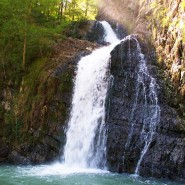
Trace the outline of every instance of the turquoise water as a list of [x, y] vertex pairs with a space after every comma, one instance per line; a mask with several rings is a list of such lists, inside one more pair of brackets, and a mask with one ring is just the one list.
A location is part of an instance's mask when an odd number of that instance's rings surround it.
[[[154, 179], [149, 178], [147, 179], [126, 174], [115, 174], [104, 171], [92, 170], [65, 169], [65, 168], [59, 165], [44, 165], [40, 166], [29, 166], [25, 167], [17, 166], [0, 166], [0, 185], [57, 185], [146, 185], [183, 185], [180, 183], [169, 181], [162, 181]], [[79, 172], [75, 172], [75, 170], [78, 170]]]

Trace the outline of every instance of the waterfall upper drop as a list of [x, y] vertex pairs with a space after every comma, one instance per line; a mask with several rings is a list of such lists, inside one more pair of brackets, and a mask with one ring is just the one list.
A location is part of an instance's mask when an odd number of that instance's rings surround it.
[[101, 23], [105, 31], [104, 40], [106, 42], [113, 43], [121, 41], [117, 38], [117, 37], [113, 30], [108, 22], [104, 21], [99, 22]]
[[105, 30], [105, 36], [104, 40], [107, 42], [116, 43], [96, 50], [89, 55], [83, 58], [79, 61], [78, 66], [74, 87], [74, 91], [72, 103], [72, 109], [70, 114], [70, 118], [68, 124], [68, 128], [66, 136], [67, 140], [64, 150], [64, 164], [70, 167], [91, 168], [105, 168], [106, 164], [106, 139], [105, 116], [105, 105], [107, 90], [109, 82], [108, 68], [109, 64], [110, 53], [117, 43], [119, 41], [116, 36], [111, 27], [107, 22], [103, 21], [102, 25]]

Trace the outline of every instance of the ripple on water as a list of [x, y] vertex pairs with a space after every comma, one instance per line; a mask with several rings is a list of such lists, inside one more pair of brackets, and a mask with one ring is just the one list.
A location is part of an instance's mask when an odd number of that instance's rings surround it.
[[105, 171], [93, 169], [87, 169], [71, 168], [67, 168], [59, 163], [56, 163], [52, 165], [28, 166], [0, 166], [0, 185], [57, 185], [181, 185], [184, 183], [180, 183], [171, 181], [164, 181], [158, 180], [151, 178], [146, 179], [141, 177], [127, 174], [122, 174], [122, 175]]

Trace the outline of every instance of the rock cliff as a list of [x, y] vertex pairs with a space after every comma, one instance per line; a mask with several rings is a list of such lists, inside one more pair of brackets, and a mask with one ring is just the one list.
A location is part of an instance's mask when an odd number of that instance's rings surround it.
[[[109, 103], [107, 109], [108, 139], [107, 143], [108, 161], [108, 166], [111, 171], [134, 173], [143, 147], [144, 138], [142, 138], [142, 130], [145, 120], [150, 125], [150, 120], [146, 119], [147, 114], [152, 110], [149, 105], [146, 109], [146, 103], [144, 100], [145, 96], [150, 96], [147, 93], [151, 81], [145, 76], [144, 85], [146, 89], [146, 94], [143, 94], [142, 86], [141, 83], [137, 101], [135, 100], [138, 81], [137, 77], [139, 72], [138, 65], [140, 61], [138, 54], [136, 41], [132, 39], [130, 40], [124, 41], [113, 50], [111, 54], [111, 67], [110, 71], [113, 77], [113, 83], [109, 89], [108, 98]], [[156, 131], [145, 155], [142, 161], [139, 174], [143, 176], [152, 176], [162, 178], [181, 179], [185, 179], [185, 128], [185, 121], [179, 118], [177, 110], [169, 106], [167, 97], [165, 95], [165, 87], [164, 82], [160, 75], [160, 69], [157, 65], [157, 62], [154, 57], [152, 50], [142, 43], [142, 51], [145, 55], [145, 58], [149, 74], [157, 80], [157, 92], [160, 109], [160, 120], [156, 127]], [[129, 135], [133, 126], [133, 132], [129, 146], [126, 147]]]
[[[185, 49], [184, 43], [185, 17], [185, 0], [153, 0], [155, 1], [145, 0], [136, 1], [130, 0], [101, 1], [99, 17], [109, 20], [113, 20], [125, 25], [128, 29], [129, 33], [137, 34], [142, 45], [142, 50], [145, 55], [150, 74], [156, 78], [159, 86], [158, 93], [161, 110], [161, 118], [157, 128], [155, 136], [146, 155], [141, 165], [141, 169], [140, 174], [146, 176], [164, 177], [178, 179], [184, 179], [184, 159], [185, 151], [184, 147], [185, 135], [185, 96], [184, 91], [185, 85], [184, 81]], [[127, 150], [123, 164], [123, 159], [126, 141], [130, 130], [129, 121], [131, 110], [132, 98], [134, 94], [135, 75], [137, 60], [133, 54], [132, 59], [133, 64], [128, 64], [128, 49], [130, 46], [134, 54], [134, 43], [123, 43], [117, 47], [112, 53], [112, 60], [111, 73], [114, 77], [114, 84], [110, 93], [110, 103], [108, 119], [108, 162], [109, 166], [112, 171], [123, 171], [133, 173], [136, 167], [139, 156], [141, 152], [139, 148], [143, 144], [138, 140], [142, 122], [138, 113], [138, 121], [134, 131], [135, 135], [132, 141], [133, 145]], [[126, 80], [130, 82], [125, 84]], [[126, 53], [121, 55], [121, 52]]]
[[[100, 6], [100, 11], [99, 16], [109, 20], [114, 20], [126, 26], [130, 33], [137, 34], [146, 41], [148, 41], [148, 47], [154, 46], [157, 60], [157, 65], [160, 66], [161, 72], [164, 79], [166, 83], [166, 93], [169, 98], [168, 100], [170, 105], [178, 109], [179, 114], [184, 118], [185, 110], [185, 95], [184, 91], [185, 85], [184, 75], [185, 55], [185, 13], [185, 0], [141, 0], [137, 1], [131, 0], [110, 0], [106, 1], [102, 0]], [[169, 97], [170, 91], [173, 91], [173, 98]]]
[[[73, 80], [77, 63], [81, 57], [90, 53], [97, 45], [87, 41], [71, 38], [69, 38], [56, 44], [53, 49], [54, 51], [51, 57], [36, 61], [22, 81], [19, 92], [15, 94], [12, 90], [11, 94], [12, 98], [8, 98], [5, 92], [3, 100], [8, 105], [10, 105], [9, 108], [3, 107], [4, 111], [6, 111], [1, 123], [2, 129], [0, 133], [0, 162], [9, 162], [15, 164], [37, 164], [51, 161], [55, 159], [60, 158], [65, 141], [65, 130], [71, 103], [73, 84]], [[6, 91], [10, 93], [10, 90]]]

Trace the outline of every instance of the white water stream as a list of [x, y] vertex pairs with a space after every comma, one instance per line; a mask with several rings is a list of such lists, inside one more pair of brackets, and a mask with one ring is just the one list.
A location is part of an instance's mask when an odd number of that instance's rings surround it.
[[108, 70], [109, 63], [110, 53], [116, 45], [120, 42], [117, 38], [115, 34], [110, 25], [107, 22], [103, 21], [100, 23], [103, 25], [105, 32], [104, 41], [111, 43], [109, 46], [103, 47], [94, 51], [89, 55], [81, 59], [78, 64], [78, 68], [76, 74], [72, 104], [72, 108], [68, 125], [67, 136], [66, 134], [67, 139], [66, 144], [64, 150], [64, 164], [69, 167], [92, 168], [105, 168], [106, 164], [106, 140], [105, 117], [105, 103], [107, 90], [109, 81]]
[[[140, 157], [137, 163], [136, 169], [135, 170], [135, 174], [139, 174], [140, 167], [144, 157], [151, 143], [156, 130], [156, 127], [160, 120], [160, 107], [158, 103], [158, 98], [156, 90], [157, 89], [157, 85], [156, 81], [149, 73], [147, 68], [146, 61], [143, 54], [141, 53], [141, 49], [138, 41], [136, 39], [137, 44], [137, 48], [140, 58], [140, 63], [138, 77], [138, 84], [141, 83], [143, 84], [144, 98], [145, 103], [144, 104], [144, 114], [145, 114], [144, 118], [142, 131], [140, 137], [143, 141], [144, 139], [144, 148], [142, 149]], [[148, 95], [146, 92], [146, 87], [144, 81], [144, 76], [146, 76], [150, 79], [149, 90]], [[148, 115], [146, 114], [147, 110], [149, 112]], [[147, 102], [147, 97], [149, 100], [149, 102]]]
[[[63, 158], [64, 158], [63, 166], [67, 169], [75, 171], [82, 171], [79, 169], [106, 169], [106, 141], [107, 137], [105, 125], [105, 104], [108, 86], [110, 81], [109, 69], [109, 64], [110, 54], [114, 47], [121, 42], [117, 37], [111, 27], [105, 20], [101, 22], [105, 32], [104, 41], [110, 43], [110, 45], [101, 48], [94, 51], [89, 55], [82, 58], [79, 62], [77, 68], [74, 86], [74, 91], [72, 103], [72, 107], [68, 124], [68, 129], [66, 135], [66, 145], [65, 145]], [[143, 87], [144, 101], [143, 110], [144, 115], [147, 108], [151, 114], [143, 116], [145, 117], [140, 137], [144, 142], [144, 146], [141, 152], [135, 171], [136, 174], [139, 174], [140, 166], [144, 156], [146, 153], [152, 140], [156, 127], [160, 117], [160, 108], [158, 105], [157, 95], [155, 90], [157, 85], [155, 79], [151, 77], [148, 71], [145, 60], [138, 42], [134, 36], [129, 36], [121, 41], [133, 39], [137, 42], [138, 57], [140, 57], [139, 66], [134, 104], [131, 115], [131, 129], [125, 146], [125, 150], [129, 147], [133, 134], [135, 122], [132, 118], [137, 107], [139, 92], [139, 86]], [[148, 78], [150, 81], [149, 94], [146, 94], [145, 78]], [[149, 105], [146, 101], [149, 96]]]
[[[133, 36], [128, 36], [128, 39], [134, 39], [137, 45], [137, 51], [139, 59], [139, 61], [137, 71], [137, 78], [135, 90], [134, 101], [131, 113], [130, 120], [130, 130], [125, 147], [125, 152], [123, 158], [123, 163], [124, 163], [126, 151], [129, 149], [134, 133], [134, 129], [136, 122], [134, 115], [135, 117], [137, 107], [140, 103], [138, 102], [142, 100], [143, 106], [139, 108], [143, 109], [142, 110], [143, 124], [142, 129], [140, 135], [140, 139], [143, 143], [144, 140], [144, 145], [141, 149], [141, 153], [135, 169], [135, 175], [139, 175], [141, 164], [146, 153], [151, 143], [156, 130], [156, 127], [160, 120], [160, 107], [158, 104], [158, 99], [156, 89], [157, 89], [157, 85], [156, 81], [149, 73], [146, 62], [145, 57], [141, 52], [141, 48], [137, 39]], [[147, 87], [148, 85], [145, 81], [149, 81], [149, 87]]]

